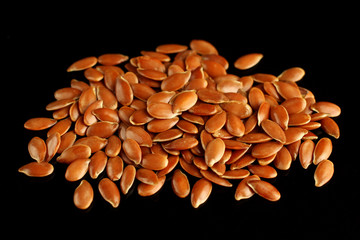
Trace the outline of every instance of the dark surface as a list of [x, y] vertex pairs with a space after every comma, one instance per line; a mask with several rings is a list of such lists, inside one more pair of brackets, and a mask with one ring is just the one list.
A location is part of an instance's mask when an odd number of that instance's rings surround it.
[[[13, 29], [5, 36], [10, 47], [11, 83], [16, 88], [15, 80], [21, 79], [22, 93], [22, 110], [16, 121], [16, 130], [21, 134], [24, 122], [31, 117], [51, 117], [44, 107], [53, 100], [53, 92], [57, 89], [70, 86], [70, 80], [78, 75], [66, 72], [66, 68], [73, 62], [83, 57], [112, 52], [118, 52], [131, 56], [138, 56], [141, 50], [154, 50], [157, 45], [169, 43], [189, 44], [191, 39], [205, 39], [215, 45], [221, 55], [227, 58], [231, 66], [228, 72], [240, 75], [262, 72], [278, 75], [286, 68], [297, 66], [304, 68], [307, 73], [299, 85], [311, 89], [319, 101], [331, 101], [342, 107], [342, 114], [336, 120], [341, 130], [341, 138], [333, 141], [334, 149], [330, 158], [335, 164], [334, 178], [322, 188], [315, 188], [313, 179], [314, 165], [305, 171], [296, 160], [289, 171], [279, 171], [279, 177], [270, 181], [282, 192], [280, 201], [272, 203], [257, 196], [238, 202], [233, 197], [235, 189], [215, 186], [209, 199], [200, 209], [192, 209], [190, 198], [180, 199], [173, 195], [169, 178], [160, 193], [148, 198], [139, 197], [135, 189], [127, 196], [122, 195], [119, 208], [114, 209], [102, 199], [97, 189], [97, 181], [91, 180], [95, 194], [94, 202], [88, 211], [80, 211], [73, 205], [72, 194], [78, 183], [69, 183], [64, 178], [66, 166], [53, 162], [56, 170], [50, 177], [39, 179], [30, 178], [16, 172], [19, 167], [31, 161], [27, 151], [27, 144], [33, 136], [45, 137], [46, 131], [32, 132], [24, 129], [20, 156], [14, 159], [12, 168], [15, 196], [12, 201], [15, 216], [10, 223], [21, 227], [18, 235], [46, 236], [42, 229], [50, 229], [51, 236], [68, 236], [75, 233], [104, 234], [117, 234], [119, 239], [127, 233], [131, 236], [178, 237], [201, 236], [208, 237], [218, 235], [224, 237], [234, 234], [240, 240], [246, 235], [256, 239], [270, 237], [291, 239], [296, 236], [305, 239], [324, 239], [335, 234], [342, 234], [342, 239], [354, 239], [360, 225], [358, 199], [360, 174], [356, 157], [346, 157], [350, 135], [346, 128], [345, 117], [349, 118], [348, 96], [344, 92], [342, 61], [336, 60], [346, 58], [343, 54], [345, 45], [336, 38], [341, 32], [327, 17], [305, 23], [287, 15], [287, 20], [268, 21], [248, 26], [241, 17], [217, 18], [204, 18], [193, 21], [179, 21], [175, 16], [164, 22], [161, 17], [153, 18], [136, 15], [141, 22], [137, 24], [129, 17], [110, 19], [111, 26], [104, 20], [90, 25], [81, 19], [74, 19], [73, 13], [69, 13], [65, 24], [54, 23], [50, 29], [43, 21], [25, 24], [27, 28]], [[244, 72], [234, 69], [233, 63], [239, 56], [252, 52], [262, 52], [264, 57], [259, 65], [250, 71]], [[196, 179], [189, 177], [192, 183]]]

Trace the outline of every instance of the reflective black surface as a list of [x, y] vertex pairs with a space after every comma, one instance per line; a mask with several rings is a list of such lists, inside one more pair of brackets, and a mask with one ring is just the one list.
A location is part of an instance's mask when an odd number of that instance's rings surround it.
[[[13, 30], [6, 36], [11, 52], [11, 81], [14, 88], [18, 88], [21, 81], [21, 101], [23, 105], [16, 121], [16, 129], [23, 134], [22, 144], [17, 143], [19, 156], [13, 159], [12, 176], [15, 192], [11, 207], [16, 217], [12, 219], [14, 224], [21, 227], [20, 235], [43, 235], [42, 229], [50, 229], [51, 236], [67, 236], [73, 234], [117, 234], [119, 238], [130, 236], [178, 237], [201, 236], [206, 237], [231, 235], [243, 240], [244, 235], [257, 239], [268, 237], [283, 238], [324, 239], [335, 234], [342, 234], [343, 239], [353, 239], [360, 223], [358, 212], [359, 179], [358, 156], [348, 156], [350, 136], [348, 122], [350, 115], [349, 98], [343, 80], [343, 69], [338, 65], [344, 62], [343, 45], [335, 38], [340, 32], [321, 21], [322, 27], [318, 28], [311, 23], [295, 21], [295, 29], [290, 29], [280, 18], [278, 22], [263, 22], [259, 25], [255, 24], [250, 27], [241, 23], [241, 18], [225, 18], [221, 20], [205, 18], [195, 20], [200, 24], [195, 24], [190, 21], [168, 21], [159, 25], [160, 17], [153, 19], [138, 17], [142, 23], [129, 22], [130, 17], [107, 24], [105, 20], [98, 23], [81, 25], [82, 21], [78, 18], [75, 26], [56, 24], [51, 28], [44, 24], [32, 24], [30, 29]], [[278, 171], [279, 177], [270, 181], [281, 191], [281, 199], [277, 202], [269, 202], [257, 196], [238, 202], [233, 198], [235, 188], [214, 187], [209, 199], [200, 209], [192, 209], [189, 197], [180, 199], [173, 195], [169, 178], [160, 193], [148, 198], [139, 197], [134, 188], [128, 196], [121, 196], [120, 208], [114, 209], [102, 199], [97, 189], [97, 181], [86, 177], [93, 185], [95, 193], [94, 202], [88, 211], [80, 211], [74, 206], [72, 200], [73, 192], [79, 183], [69, 183], [64, 178], [66, 166], [54, 162], [55, 172], [47, 178], [35, 179], [16, 172], [19, 167], [31, 161], [27, 151], [27, 143], [34, 136], [45, 137], [46, 132], [33, 132], [23, 129], [23, 122], [32, 117], [51, 116], [45, 109], [46, 104], [53, 101], [53, 91], [69, 86], [72, 78], [82, 78], [77, 74], [67, 73], [66, 68], [74, 61], [87, 56], [96, 56], [110, 52], [119, 52], [133, 57], [139, 55], [141, 50], [154, 50], [158, 44], [170, 43], [189, 44], [191, 39], [205, 39], [215, 45], [221, 55], [227, 58], [231, 66], [228, 72], [240, 75], [262, 72], [277, 75], [287, 68], [297, 66], [304, 68], [306, 75], [299, 85], [310, 89], [319, 101], [331, 101], [342, 107], [342, 115], [335, 119], [341, 130], [340, 140], [333, 139], [334, 149], [330, 158], [335, 164], [334, 178], [322, 188], [315, 188], [313, 179], [314, 165], [305, 171], [296, 160], [289, 171]], [[237, 71], [232, 64], [239, 56], [251, 52], [260, 52], [265, 55], [259, 65], [249, 71]], [[194, 183], [195, 179], [189, 176], [190, 181]]]

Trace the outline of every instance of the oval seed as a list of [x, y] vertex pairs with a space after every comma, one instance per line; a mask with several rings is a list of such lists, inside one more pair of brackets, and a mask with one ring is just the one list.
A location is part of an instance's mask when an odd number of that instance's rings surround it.
[[183, 198], [187, 197], [189, 195], [190, 191], [190, 185], [187, 176], [183, 173], [182, 173], [180, 169], [176, 169], [178, 170], [175, 170], [173, 175], [171, 185], [172, 183], [172, 188], [174, 192], [178, 197]]
[[64, 150], [61, 154], [56, 160], [61, 163], [69, 164], [77, 159], [85, 159], [90, 157], [91, 153], [91, 149], [89, 146], [81, 144], [79, 144], [70, 147]]
[[143, 183], [151, 185], [156, 185], [158, 182], [158, 177], [155, 173], [154, 171], [145, 168], [141, 168], [136, 171], [136, 179]]
[[54, 166], [46, 162], [39, 162], [41, 163], [35, 162], [31, 162], [19, 168], [18, 171], [25, 174], [26, 175], [32, 177], [44, 177], [50, 175], [54, 170]]
[[313, 159], [313, 154], [315, 146], [315, 143], [311, 140], [306, 140], [302, 143], [301, 144], [299, 150], [299, 159], [301, 164], [304, 169], [307, 169], [310, 164], [312, 163]]
[[123, 149], [127, 157], [136, 164], [140, 164], [142, 157], [141, 149], [139, 145], [134, 139], [128, 138], [123, 141]]
[[48, 137], [46, 141], [46, 147], [47, 149], [46, 154], [45, 161], [48, 162], [54, 157], [58, 150], [60, 146], [61, 142], [61, 137], [59, 133], [57, 132]]
[[253, 196], [256, 193], [247, 185], [248, 181], [253, 180], [260, 180], [260, 178], [256, 175], [251, 175], [253, 176], [249, 176], [243, 179], [238, 185], [235, 192], [235, 199], [238, 201], [242, 199], [247, 199]]
[[268, 119], [266, 119], [261, 122], [261, 126], [262, 128], [269, 136], [283, 144], [286, 142], [286, 137], [284, 132], [280, 126], [276, 123]]
[[85, 180], [82, 180], [77, 188], [75, 189], [73, 197], [73, 201], [75, 206], [80, 209], [84, 210], [88, 208], [91, 204], [93, 200], [94, 194], [93, 189], [89, 182]]
[[200, 179], [194, 184], [191, 193], [191, 203], [194, 208], [197, 208], [206, 201], [209, 197], [211, 193], [212, 189], [212, 183], [206, 179], [202, 178]]
[[118, 156], [114, 156], [116, 157], [110, 157], [108, 160], [106, 167], [107, 176], [113, 181], [116, 181], [120, 179], [123, 173], [123, 168], [124, 164], [122, 159]]
[[208, 55], [213, 54], [218, 55], [218, 51], [217, 50], [210, 42], [203, 40], [192, 40], [190, 43], [190, 48], [194, 50], [198, 53], [204, 55]]
[[278, 142], [270, 141], [271, 142], [260, 143], [254, 146], [251, 153], [253, 157], [258, 158], [265, 158], [270, 156], [276, 153], [282, 148], [283, 144], [282, 144]]
[[65, 179], [70, 182], [77, 181], [84, 177], [84, 176], [88, 170], [88, 166], [90, 162], [90, 159], [78, 159], [70, 163], [67, 168], [65, 174]]
[[112, 65], [117, 65], [123, 62], [128, 60], [129, 57], [125, 55], [117, 53], [107, 53], [109, 54], [104, 54], [98, 57], [98, 60], [100, 64], [109, 66]]
[[332, 136], [337, 139], [340, 137], [340, 131], [339, 127], [335, 121], [331, 118], [330, 117], [326, 117], [320, 121], [321, 125], [321, 127], [328, 135]]
[[57, 120], [49, 118], [32, 118], [28, 120], [24, 123], [24, 128], [29, 129], [27, 130], [32, 130], [37, 131], [46, 129], [51, 127], [57, 123]]
[[224, 141], [220, 138], [215, 138], [215, 139], [209, 142], [206, 147], [205, 154], [205, 161], [208, 166], [211, 167], [216, 163], [220, 161], [220, 160], [224, 154], [225, 150], [225, 145]]
[[324, 160], [320, 162], [317, 167], [314, 174], [315, 184], [316, 187], [320, 187], [327, 183], [332, 177], [334, 173], [334, 164], [329, 160]]
[[323, 137], [325, 138], [321, 138], [317, 143], [314, 150], [313, 157], [313, 163], [316, 165], [320, 163], [322, 161], [328, 159], [332, 152], [332, 147], [333, 149], [332, 142], [329, 138]]
[[105, 168], [107, 164], [108, 159], [106, 155], [103, 151], [97, 151], [91, 158], [91, 160], [89, 164], [89, 174], [91, 178], [95, 179], [102, 173]]
[[115, 183], [108, 178], [105, 178], [101, 179], [98, 185], [98, 188], [101, 195], [104, 199], [112, 205], [112, 207], [116, 208], [119, 206], [120, 200], [120, 193]]
[[67, 72], [78, 71], [93, 67], [97, 62], [98, 61], [96, 57], [87, 57], [82, 59], [81, 59], [77, 61], [72, 64], [67, 68]]
[[277, 201], [279, 200], [281, 196], [279, 191], [271, 184], [267, 182], [260, 180], [249, 180], [247, 183], [248, 186], [256, 193], [262, 197], [270, 201]]
[[141, 166], [143, 166], [145, 168], [153, 170], [161, 170], [165, 168], [168, 164], [168, 159], [162, 155], [157, 153], [152, 154], [152, 153], [148, 154], [145, 154], [142, 159], [141, 162]]
[[263, 58], [263, 54], [259, 53], [251, 53], [242, 56], [237, 59], [234, 64], [235, 68], [242, 70], [245, 70], [250, 68], [254, 66]]
[[129, 190], [133, 184], [134, 180], [135, 180], [136, 172], [136, 168], [132, 165], [127, 165], [124, 169], [123, 174], [120, 180], [120, 188], [123, 194], [127, 194]]
[[153, 185], [142, 183], [139, 184], [137, 189], [139, 195], [144, 197], [151, 196], [158, 192], [161, 189], [165, 182], [166, 176], [163, 176], [158, 178], [158, 183], [154, 185]]
[[300, 80], [304, 77], [305, 73], [304, 69], [303, 69], [299, 67], [293, 67], [285, 70], [278, 76], [279, 80], [283, 81], [287, 81], [296, 82]]
[[321, 101], [323, 102], [317, 102], [311, 106], [311, 109], [315, 111], [320, 113], [324, 113], [328, 114], [329, 117], [336, 117], [340, 115], [341, 114], [341, 110], [339, 106], [333, 103], [329, 102]]
[[32, 158], [38, 162], [40, 162], [44, 161], [47, 151], [47, 147], [43, 139], [42, 139], [38, 137], [33, 137], [28, 144], [28, 150], [31, 157]]

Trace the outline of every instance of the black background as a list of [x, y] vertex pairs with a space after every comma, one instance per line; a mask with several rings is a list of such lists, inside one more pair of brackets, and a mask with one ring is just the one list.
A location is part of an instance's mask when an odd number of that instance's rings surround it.
[[[292, 8], [258, 12], [256, 8], [247, 10], [241, 6], [229, 6], [223, 9], [214, 5], [211, 9], [179, 7], [175, 12], [173, 7], [162, 9], [144, 7], [134, 11], [135, 6], [122, 5], [118, 7], [104, 6], [89, 12], [85, 9], [53, 11], [28, 14], [19, 25], [10, 25], [5, 35], [9, 75], [7, 82], [16, 90], [21, 90], [21, 108], [17, 112], [16, 124], [17, 136], [23, 135], [23, 140], [15, 139], [17, 157], [11, 159], [12, 165], [11, 170], [15, 192], [11, 200], [11, 219], [8, 224], [20, 227], [17, 234], [27, 236], [67, 236], [87, 234], [114, 234], [119, 237], [165, 237], [216, 236], [227, 237], [231, 235], [241, 239], [248, 235], [257, 240], [267, 237], [282, 238], [322, 239], [341, 233], [344, 239], [355, 239], [359, 227], [358, 186], [359, 166], [357, 156], [348, 156], [350, 134], [346, 128], [345, 118], [349, 119], [349, 86], [344, 83], [348, 78], [347, 55], [351, 49], [351, 31], [343, 28], [347, 21], [338, 17], [335, 9], [315, 9], [305, 8], [295, 12]], [[140, 55], [140, 50], [154, 50], [158, 44], [175, 43], [188, 45], [191, 39], [204, 39], [215, 45], [221, 55], [227, 58], [230, 64], [229, 72], [240, 76], [257, 72], [263, 72], [278, 75], [285, 69], [296, 66], [303, 67], [307, 73], [299, 85], [311, 89], [319, 101], [332, 101], [342, 108], [342, 116], [335, 118], [341, 129], [340, 140], [333, 139], [334, 148], [330, 159], [335, 163], [335, 173], [332, 180], [322, 188], [315, 188], [313, 179], [314, 165], [305, 171], [296, 160], [289, 171], [279, 171], [279, 177], [271, 181], [282, 193], [280, 201], [272, 203], [256, 196], [248, 200], [235, 201], [234, 196], [235, 187], [228, 188], [213, 186], [213, 191], [208, 201], [198, 209], [192, 209], [190, 198], [180, 199], [173, 195], [169, 178], [160, 193], [148, 198], [139, 197], [134, 188], [128, 196], [122, 195], [120, 206], [115, 210], [102, 199], [97, 189], [97, 181], [86, 178], [93, 184], [95, 195], [94, 202], [88, 211], [80, 211], [73, 205], [72, 194], [78, 183], [69, 183], [64, 178], [66, 166], [54, 162], [55, 172], [49, 177], [37, 180], [16, 172], [19, 167], [31, 161], [27, 151], [27, 144], [33, 136], [46, 137], [44, 132], [33, 132], [23, 129], [23, 124], [28, 118], [52, 115], [45, 110], [45, 105], [54, 100], [53, 93], [57, 89], [70, 86], [70, 80], [76, 76], [80, 81], [82, 76], [66, 72], [66, 68], [74, 61], [87, 56], [98, 56], [104, 53], [119, 52], [131, 57]], [[249, 71], [238, 71], [231, 65], [239, 56], [251, 52], [260, 52], [265, 55], [259, 65]], [[19, 98], [12, 98], [11, 103], [15, 106]], [[192, 183], [196, 180], [189, 176]]]

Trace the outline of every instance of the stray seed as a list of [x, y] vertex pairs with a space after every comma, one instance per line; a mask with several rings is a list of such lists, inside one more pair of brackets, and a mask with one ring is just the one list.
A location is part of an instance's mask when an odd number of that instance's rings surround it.
[[332, 177], [334, 173], [334, 164], [329, 160], [323, 160], [323, 161], [319, 163], [316, 169], [314, 174], [315, 184], [316, 187], [320, 187], [327, 183]]

